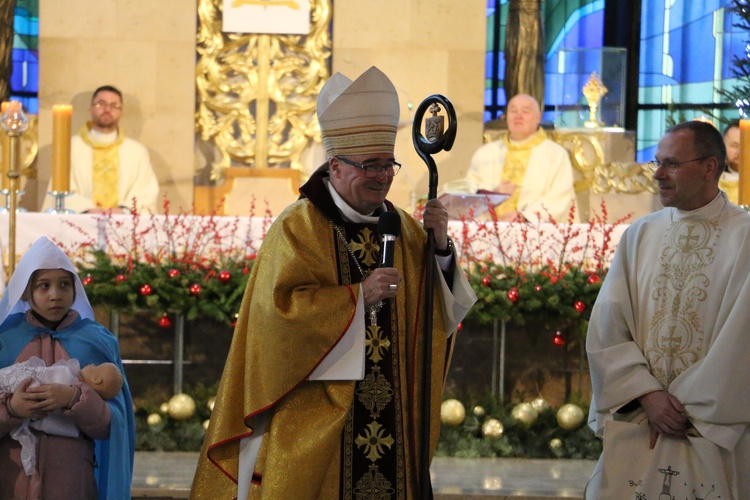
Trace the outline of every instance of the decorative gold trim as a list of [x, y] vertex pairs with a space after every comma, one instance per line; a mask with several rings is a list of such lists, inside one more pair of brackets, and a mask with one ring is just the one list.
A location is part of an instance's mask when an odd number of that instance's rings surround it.
[[221, 32], [222, 0], [198, 0], [198, 18], [196, 80], [197, 92], [196, 131], [199, 141], [204, 141], [213, 154], [208, 154], [209, 179], [214, 182], [222, 177], [224, 169], [235, 166], [303, 169], [300, 157], [312, 140], [320, 142], [320, 132], [315, 113], [317, 94], [329, 76], [331, 0], [311, 0], [311, 28], [308, 36], [225, 33]]

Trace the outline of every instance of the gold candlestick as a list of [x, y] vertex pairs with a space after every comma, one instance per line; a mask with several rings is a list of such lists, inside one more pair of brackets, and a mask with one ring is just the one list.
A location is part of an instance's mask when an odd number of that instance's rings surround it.
[[17, 197], [18, 183], [21, 175], [19, 162], [18, 145], [19, 138], [29, 126], [29, 121], [24, 113], [20, 101], [11, 101], [7, 110], [0, 121], [0, 125], [9, 139], [9, 163], [7, 175], [9, 179], [9, 246], [8, 279], [15, 270], [16, 260], [16, 214], [18, 201]]
[[598, 128], [600, 125], [597, 115], [600, 100], [608, 93], [608, 89], [598, 77], [596, 72], [592, 72], [588, 81], [582, 89], [584, 97], [586, 98], [590, 111], [589, 116], [589, 120], [585, 122], [585, 128]]

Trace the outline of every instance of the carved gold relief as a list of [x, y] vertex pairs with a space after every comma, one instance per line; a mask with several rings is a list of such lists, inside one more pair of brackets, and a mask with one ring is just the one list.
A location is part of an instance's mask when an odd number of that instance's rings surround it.
[[603, 132], [573, 132], [555, 131], [549, 134], [551, 139], [565, 147], [569, 151], [573, 168], [582, 175], [582, 179], [576, 182], [576, 192], [588, 190], [595, 194], [603, 194], [613, 191], [620, 193], [635, 194], [646, 191], [656, 193], [656, 187], [653, 181], [653, 175], [647, 164], [641, 164], [633, 162], [605, 162], [605, 157], [602, 146], [604, 138]]
[[317, 95], [329, 75], [330, 38], [331, 0], [311, 0], [311, 28], [308, 36], [228, 33], [221, 32], [221, 0], [199, 0], [196, 78], [198, 101], [196, 116], [196, 133], [209, 147], [210, 180], [218, 180], [226, 167], [235, 166], [289, 168], [303, 170], [300, 157], [312, 139], [320, 142], [320, 133], [315, 112]]

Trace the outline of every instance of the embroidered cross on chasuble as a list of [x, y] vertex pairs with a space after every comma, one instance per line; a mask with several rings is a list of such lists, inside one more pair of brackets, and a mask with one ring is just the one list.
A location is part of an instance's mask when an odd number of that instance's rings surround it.
[[117, 207], [119, 202], [119, 147], [124, 140], [124, 135], [118, 132], [118, 138], [114, 142], [107, 144], [98, 143], [91, 140], [88, 133], [88, 126], [84, 126], [80, 132], [81, 137], [85, 143], [92, 147], [93, 151], [92, 168], [92, 200], [100, 207], [106, 209]]
[[511, 142], [508, 133], [504, 135], [502, 140], [507, 149], [504, 161], [501, 177], [501, 181], [512, 182], [518, 186], [513, 193], [507, 200], [496, 207], [496, 214], [499, 216], [506, 213], [516, 213], [521, 186], [523, 182], [528, 165], [532, 149], [546, 140], [547, 136], [543, 129], [540, 128], [532, 137], [522, 143]]
[[[403, 340], [399, 338], [394, 300], [385, 300], [382, 308], [378, 311], [376, 325], [367, 325], [364, 379], [355, 383], [353, 403], [343, 429], [341, 443], [341, 484], [340, 495], [342, 499], [377, 499], [406, 498], [406, 487], [405, 458], [401, 450], [406, 442], [401, 394], [404, 389], [400, 386], [398, 374], [400, 367], [405, 367], [404, 360], [399, 359], [398, 343]], [[367, 276], [379, 266], [379, 248], [376, 225], [346, 224], [343, 229], [351, 252], [337, 239], [337, 247], [341, 284], [347, 284], [361, 281], [360, 268]], [[351, 261], [352, 253], [357, 257], [358, 265]]]

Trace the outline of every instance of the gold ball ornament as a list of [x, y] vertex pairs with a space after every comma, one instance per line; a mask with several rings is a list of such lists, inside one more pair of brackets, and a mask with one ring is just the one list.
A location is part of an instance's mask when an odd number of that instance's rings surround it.
[[511, 413], [513, 418], [522, 426], [526, 428], [530, 427], [537, 420], [538, 416], [537, 412], [530, 403], [520, 403], [514, 407]]
[[167, 402], [165, 402], [160, 405], [160, 412], [163, 414], [168, 414], [169, 410], [169, 403]]
[[482, 417], [486, 415], [485, 409], [481, 406], [476, 406], [473, 408], [473, 412], [474, 416], [478, 417]]
[[552, 450], [558, 450], [562, 448], [563, 446], [563, 442], [561, 439], [557, 438], [553, 438], [549, 443], [549, 448]]
[[531, 406], [538, 412], [536, 413], [540, 413], [549, 409], [549, 404], [542, 397], [538, 397], [531, 402]]
[[216, 398], [215, 397], [211, 397], [207, 402], [207, 409], [208, 407], [209, 411], [213, 411], [214, 405], [215, 407], [215, 402]]
[[162, 418], [160, 414], [156, 413], [152, 413], [148, 415], [147, 420], [147, 424], [152, 427], [159, 425], [162, 421]]
[[441, 422], [450, 426], [458, 426], [464, 421], [466, 412], [463, 404], [459, 401], [455, 399], [448, 399], [442, 402], [440, 416], [441, 414]]
[[202, 426], [204, 430], [208, 430], [209, 425], [210, 421], [210, 419], [206, 419], [202, 424]]
[[493, 418], [489, 418], [483, 423], [481, 428], [482, 434], [485, 438], [492, 439], [497, 439], [501, 437], [504, 432], [504, 428], [502, 423], [498, 420]]
[[574, 430], [580, 426], [584, 419], [584, 413], [582, 409], [574, 404], [568, 403], [560, 407], [556, 416], [558, 424], [563, 430], [570, 431]]
[[180, 393], [172, 397], [169, 402], [169, 410], [168, 410], [170, 417], [176, 420], [184, 420], [190, 418], [195, 412], [196, 406], [194, 400], [188, 394]]

